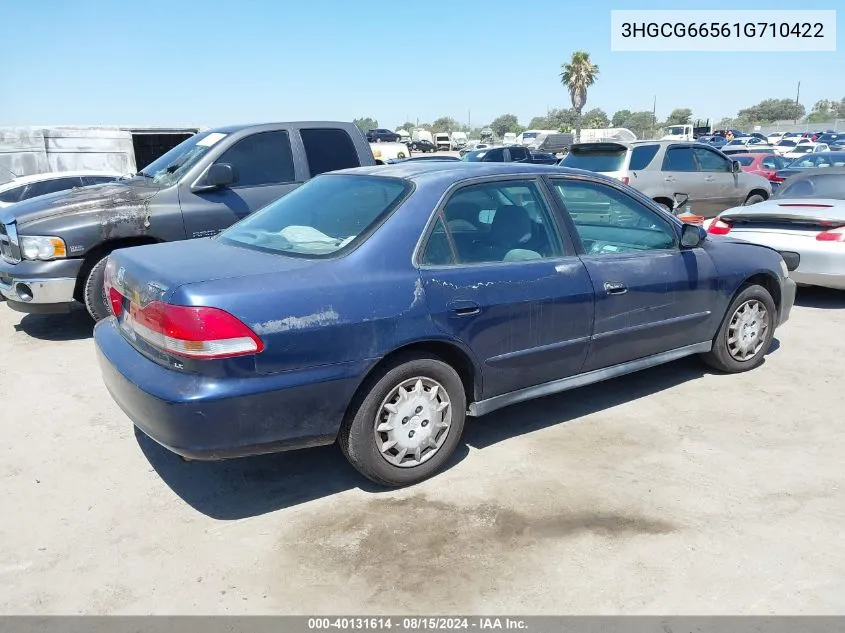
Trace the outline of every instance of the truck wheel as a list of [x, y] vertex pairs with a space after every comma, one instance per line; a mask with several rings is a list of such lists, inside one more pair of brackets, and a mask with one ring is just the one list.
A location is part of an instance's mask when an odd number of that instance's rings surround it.
[[405, 355], [381, 370], [362, 386], [349, 410], [338, 439], [342, 452], [359, 472], [376, 483], [387, 486], [403, 486], [417, 483], [437, 473], [449, 458], [460, 440], [465, 420], [466, 398], [461, 379], [453, 368], [439, 359], [422, 355]]
[[737, 373], [754, 369], [763, 362], [765, 354], [771, 346], [776, 323], [777, 309], [770, 293], [761, 285], [746, 285], [738, 294], [731, 304], [714, 339], [711, 351], [701, 356], [705, 363], [718, 370], [727, 373]]
[[97, 322], [111, 315], [111, 311], [108, 298], [106, 295], [104, 284], [104, 273], [108, 258], [108, 254], [96, 263], [90, 271], [86, 279], [83, 294], [84, 302], [87, 310], [91, 317]]

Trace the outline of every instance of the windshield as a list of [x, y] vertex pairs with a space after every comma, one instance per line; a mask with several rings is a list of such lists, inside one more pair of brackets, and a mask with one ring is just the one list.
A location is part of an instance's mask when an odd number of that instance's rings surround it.
[[539, 133], [533, 132], [524, 132], [522, 136], [524, 141], [525, 140], [533, 139], [537, 138], [538, 134]]
[[793, 147], [794, 147], [798, 144], [794, 141], [788, 140], [782, 140], [777, 143], [778, 146]]
[[798, 146], [794, 149], [792, 153], [812, 153], [813, 151], [813, 146], [803, 145], [802, 146]]
[[668, 135], [683, 135], [687, 133], [687, 129], [681, 126], [675, 126], [668, 128]]
[[151, 178], [153, 182], [167, 186], [178, 182], [182, 175], [193, 167], [214, 145], [228, 135], [216, 132], [205, 132], [194, 135], [167, 152], [138, 172], [139, 175]]
[[482, 161], [488, 150], [484, 149], [485, 150], [477, 150], [471, 151], [467, 153], [463, 156], [461, 160], [465, 161], [474, 162], [478, 162]]
[[610, 172], [622, 170], [627, 150], [623, 148], [613, 150], [580, 150], [570, 151], [561, 162], [562, 166], [573, 168], [583, 169], [596, 172]]
[[411, 188], [405, 180], [377, 176], [321, 175], [220, 233], [221, 241], [250, 247], [269, 252], [293, 256], [318, 258], [330, 256], [347, 247], [352, 247], [367, 237], [369, 230], [398, 205]]
[[773, 197], [778, 199], [793, 198], [828, 198], [845, 200], [845, 174], [825, 174], [823, 169], [819, 174], [814, 172], [808, 177], [803, 177], [780, 188]]

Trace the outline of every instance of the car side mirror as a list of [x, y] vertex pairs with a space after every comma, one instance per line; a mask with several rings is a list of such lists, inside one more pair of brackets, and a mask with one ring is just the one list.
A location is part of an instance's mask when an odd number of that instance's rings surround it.
[[683, 207], [689, 200], [689, 195], [685, 193], [675, 193], [673, 197], [674, 197], [674, 204], [673, 209], [676, 210]]
[[682, 248], [689, 249], [699, 247], [706, 237], [706, 231], [701, 227], [696, 225], [684, 223], [682, 226], [681, 242], [680, 243]]
[[217, 188], [222, 188], [234, 184], [235, 180], [235, 175], [233, 167], [229, 164], [225, 163], [216, 163], [210, 167], [206, 175], [206, 182], [210, 187]]
[[740, 172], [741, 170], [741, 165], [739, 161], [733, 160], [731, 162], [731, 172], [735, 174]]

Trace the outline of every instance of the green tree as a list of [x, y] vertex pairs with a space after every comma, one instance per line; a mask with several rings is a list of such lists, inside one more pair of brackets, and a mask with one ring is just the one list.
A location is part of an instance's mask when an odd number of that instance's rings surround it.
[[460, 124], [454, 119], [447, 116], [443, 116], [434, 121], [431, 126], [431, 131], [436, 132], [451, 132], [456, 130]]
[[765, 99], [756, 105], [740, 110], [737, 117], [751, 123], [770, 123], [783, 120], [797, 120], [804, 116], [806, 111], [804, 106], [789, 98], [781, 99], [772, 99]]
[[505, 133], [511, 132], [519, 134], [522, 130], [522, 129], [515, 114], [504, 114], [493, 120], [489, 126], [499, 138], [503, 137]]
[[548, 112], [546, 116], [535, 117], [531, 119], [527, 129], [558, 130], [569, 133], [575, 126], [577, 115], [573, 109], [561, 109], [553, 109]]
[[845, 97], [836, 104], [835, 111], [836, 118], [845, 118]]
[[569, 91], [573, 108], [576, 114], [574, 142], [578, 142], [580, 138], [581, 122], [581, 114], [587, 99], [587, 89], [593, 85], [599, 73], [598, 65], [593, 64], [588, 53], [584, 51], [575, 51], [572, 55], [570, 62], [561, 65], [562, 71], [560, 75], [561, 82]]
[[369, 130], [373, 129], [378, 128], [378, 121], [368, 117], [363, 118], [359, 118], [353, 119], [353, 123], [363, 132], [365, 133]]
[[646, 138], [652, 136], [655, 131], [655, 123], [653, 113], [650, 111], [633, 112], [623, 123], [620, 127], [626, 128], [636, 134], [638, 138]]
[[688, 108], [677, 108], [672, 111], [667, 118], [666, 123], [667, 125], [690, 124], [692, 117], [692, 110]]
[[588, 129], [601, 129], [609, 127], [610, 122], [606, 113], [601, 108], [594, 108], [583, 114], [582, 119], [584, 123], [584, 127]]
[[414, 123], [410, 122], [405, 122], [400, 126], [396, 128], [397, 132], [402, 129], [406, 130], [409, 132], [414, 131], [415, 127]]
[[623, 127], [625, 122], [630, 118], [633, 113], [629, 110], [623, 109], [614, 113], [614, 114], [611, 120], [612, 127]]

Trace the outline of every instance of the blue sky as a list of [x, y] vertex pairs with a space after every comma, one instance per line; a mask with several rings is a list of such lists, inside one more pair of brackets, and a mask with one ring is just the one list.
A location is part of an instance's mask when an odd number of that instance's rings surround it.
[[[146, 0], [142, 2], [7, 0], [0, 3], [0, 125], [83, 124], [164, 125], [216, 125], [277, 120], [376, 118], [382, 126], [394, 127], [406, 120], [428, 122], [444, 114], [479, 126], [506, 112], [516, 114], [522, 123], [552, 107], [568, 107], [568, 95], [559, 83], [560, 64], [577, 48], [589, 51], [602, 74], [589, 93], [587, 108], [650, 110], [656, 95], [658, 119], [676, 107], [691, 107], [696, 117], [720, 118], [768, 97], [795, 97], [797, 81], [801, 80], [801, 101], [809, 109], [817, 99], [845, 97], [845, 52], [805, 53], [630, 53], [610, 51], [610, 9], [679, 9], [680, 2], [651, 2], [546, 0], [528, 3], [496, 0], [356, 1]], [[765, 9], [835, 9], [834, 0], [728, 2], [708, 0], [706, 8], [758, 9], [765, 21]], [[842, 31], [843, 9], [837, 16], [837, 31]]]

